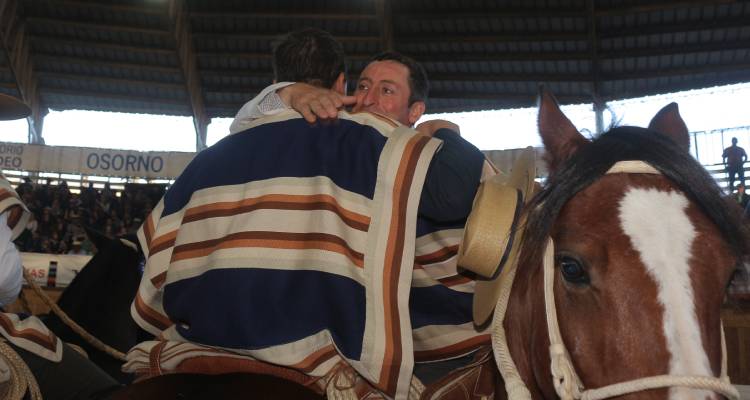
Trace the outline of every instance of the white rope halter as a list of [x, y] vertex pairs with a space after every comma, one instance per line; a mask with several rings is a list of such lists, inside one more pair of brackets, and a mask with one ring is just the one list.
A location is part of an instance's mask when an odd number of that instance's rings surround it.
[[[727, 372], [727, 361], [726, 346], [723, 327], [721, 329], [722, 366], [719, 378], [708, 376], [684, 376], [662, 375], [643, 378], [610, 385], [596, 389], [585, 389], [575, 369], [562, 339], [558, 323], [554, 297], [554, 242], [549, 237], [544, 254], [544, 290], [547, 325], [550, 343], [551, 372], [556, 393], [562, 400], [598, 400], [651, 389], [676, 386], [713, 391], [721, 394], [732, 400], [740, 400], [740, 395], [736, 388], [731, 385]], [[509, 400], [531, 400], [531, 395], [520, 376], [510, 355], [503, 325], [504, 318], [517, 265], [509, 265], [513, 270], [509, 272], [506, 280], [501, 283], [501, 291], [493, 318], [492, 336], [493, 340], [493, 349], [498, 367], [505, 381]], [[638, 173], [661, 174], [658, 170], [641, 161], [621, 161], [612, 166], [607, 173]]]

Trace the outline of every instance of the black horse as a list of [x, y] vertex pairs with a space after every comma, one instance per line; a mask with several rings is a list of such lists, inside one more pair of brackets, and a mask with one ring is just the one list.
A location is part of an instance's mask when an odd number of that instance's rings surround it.
[[[96, 254], [76, 276], [62, 294], [57, 303], [63, 311], [91, 334], [106, 344], [122, 352], [126, 352], [138, 342], [150, 338], [149, 334], [139, 328], [130, 315], [130, 305], [138, 288], [142, 272], [141, 268], [142, 254], [134, 236], [112, 239], [92, 230], [87, 229], [87, 234], [98, 249]], [[113, 377], [122, 383], [129, 383], [133, 377], [120, 371], [122, 361], [96, 349], [68, 327], [55, 314], [51, 313], [43, 319], [46, 325], [64, 341], [81, 346], [88, 354], [90, 359]]]

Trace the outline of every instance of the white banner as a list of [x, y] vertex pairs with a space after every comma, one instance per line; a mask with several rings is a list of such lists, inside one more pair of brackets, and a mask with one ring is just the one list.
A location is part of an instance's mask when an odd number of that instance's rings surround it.
[[[90, 260], [93, 257], [89, 255], [70, 255], [31, 253], [21, 252], [22, 265], [36, 283], [43, 287], [65, 287], [69, 285], [72, 280]], [[54, 269], [54, 273], [50, 272]]]
[[58, 146], [34, 145], [28, 144], [0, 142], [0, 169], [8, 169], [35, 172], [49, 172], [75, 174], [98, 175], [113, 177], [153, 178], [165, 178], [172, 179], [176, 178], [193, 158], [196, 153], [176, 152], [141, 152], [137, 151]]

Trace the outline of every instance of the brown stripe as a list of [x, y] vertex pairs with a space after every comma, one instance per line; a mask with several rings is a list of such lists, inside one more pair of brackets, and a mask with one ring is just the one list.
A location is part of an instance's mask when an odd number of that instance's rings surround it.
[[288, 195], [272, 194], [233, 202], [221, 202], [208, 204], [189, 209], [183, 219], [183, 224], [209, 218], [223, 217], [241, 214], [263, 209], [296, 210], [306, 211], [317, 210], [324, 210], [333, 212], [348, 226], [361, 231], [367, 231], [370, 222], [370, 218], [343, 208], [333, 196], [320, 194], [314, 195]]
[[172, 322], [167, 318], [159, 313], [155, 310], [148, 306], [143, 300], [139, 294], [137, 294], [134, 300], [135, 308], [138, 315], [151, 325], [163, 331], [167, 328], [172, 325]]
[[3, 313], [0, 313], [0, 325], [10, 336], [25, 339], [30, 341], [52, 352], [56, 352], [57, 337], [50, 330], [49, 335], [45, 335], [41, 332], [33, 328], [28, 328], [20, 330], [17, 329], [10, 318]]
[[469, 278], [461, 275], [455, 275], [451, 276], [438, 279], [439, 283], [440, 282], [444, 285], [449, 287], [467, 283], [472, 282], [472, 279]]
[[423, 265], [425, 265], [442, 262], [447, 260], [453, 257], [457, 254], [459, 246], [457, 244], [453, 246], [445, 247], [438, 250], [434, 252], [415, 257], [415, 261]]
[[335, 349], [331, 344], [322, 348], [311, 354], [300, 362], [292, 365], [290, 367], [308, 374], [315, 370], [319, 366], [326, 361], [334, 357], [337, 353]]
[[172, 256], [172, 262], [193, 258], [204, 257], [220, 249], [247, 247], [259, 247], [283, 249], [313, 249], [331, 251], [344, 255], [356, 265], [362, 269], [364, 262], [364, 255], [352, 249], [344, 239], [334, 235], [314, 232], [304, 233], [274, 232], [266, 231], [251, 231], [247, 232], [240, 232], [228, 235], [222, 238], [186, 244], [175, 247]]
[[178, 231], [174, 230], [158, 237], [154, 238], [153, 243], [149, 242], [150, 249], [149, 252], [149, 257], [150, 257], [159, 252], [174, 246], [174, 245]]
[[386, 251], [384, 276], [386, 277], [383, 289], [385, 317], [385, 326], [386, 342], [384, 362], [392, 365], [392, 369], [384, 368], [381, 372], [379, 382], [387, 394], [394, 395], [396, 390], [401, 367], [402, 347], [400, 328], [400, 317], [398, 307], [398, 278], [400, 274], [404, 247], [406, 216], [408, 199], [413, 181], [415, 168], [422, 150], [430, 139], [428, 136], [416, 135], [407, 144], [394, 181], [393, 203], [388, 241]]
[[421, 362], [434, 361], [459, 356], [483, 346], [489, 345], [491, 341], [491, 335], [480, 335], [446, 347], [435, 349], [415, 352], [415, 361]]
[[351, 112], [350, 115], [354, 115], [363, 113], [367, 113], [373, 116], [382, 121], [387, 123], [394, 128], [398, 128], [398, 124], [391, 119], [386, 116], [376, 113], [372, 112], [361, 111], [357, 112]]
[[0, 202], [12, 197], [18, 197], [6, 189], [0, 189]]
[[167, 273], [166, 271], [155, 276], [151, 279], [152, 285], [157, 289], [161, 289], [166, 279]]
[[146, 246], [150, 251], [152, 246], [151, 241], [153, 237], [154, 231], [154, 227], [152, 217], [153, 219], [153, 211], [147, 217], [145, 222], [143, 225], [143, 230], [146, 242]]

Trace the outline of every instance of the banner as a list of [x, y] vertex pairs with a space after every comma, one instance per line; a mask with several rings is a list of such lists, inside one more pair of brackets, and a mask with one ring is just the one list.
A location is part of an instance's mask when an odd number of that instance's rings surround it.
[[65, 287], [69, 285], [72, 280], [90, 260], [93, 257], [89, 255], [72, 255], [31, 253], [21, 252], [21, 258], [24, 269], [27, 271], [34, 281], [42, 287]]
[[193, 158], [196, 153], [176, 152], [142, 152], [136, 151], [60, 146], [53, 146], [0, 142], [0, 169], [8, 169], [35, 172], [47, 172], [106, 176], [111, 177], [156, 178], [175, 179]]

